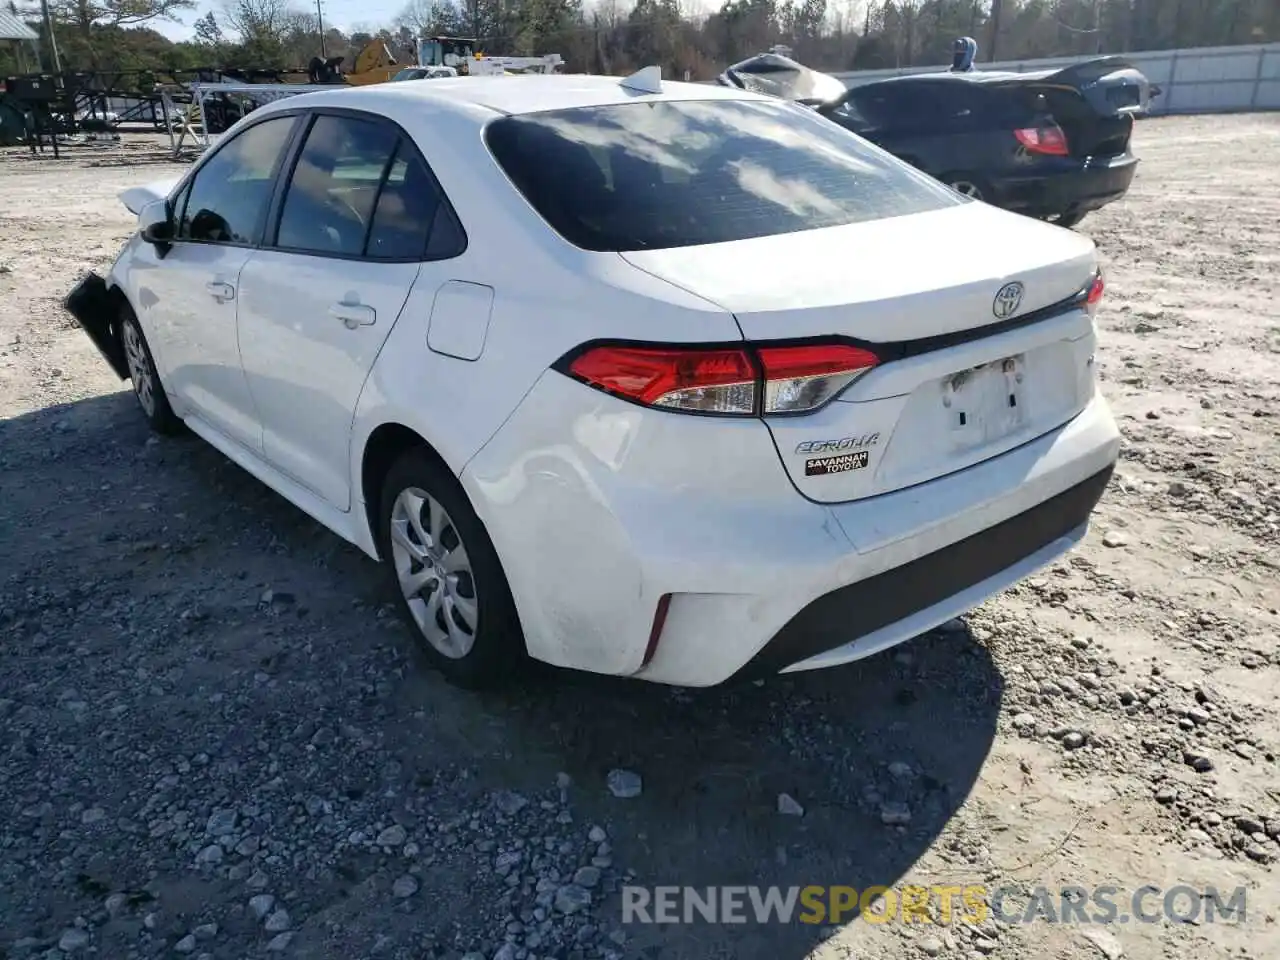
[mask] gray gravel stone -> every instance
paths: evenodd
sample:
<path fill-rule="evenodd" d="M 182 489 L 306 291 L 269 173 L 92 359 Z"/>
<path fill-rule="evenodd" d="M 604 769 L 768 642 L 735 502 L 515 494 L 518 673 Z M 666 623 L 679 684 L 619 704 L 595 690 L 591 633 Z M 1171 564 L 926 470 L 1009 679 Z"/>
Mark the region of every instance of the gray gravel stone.
<path fill-rule="evenodd" d="M 786 793 L 780 793 L 777 799 L 777 810 L 782 815 L 799 817 L 804 815 L 804 808 L 796 800 Z"/>
<path fill-rule="evenodd" d="M 58 948 L 65 953 L 72 953 L 84 950 L 89 946 L 91 940 L 90 935 L 86 930 L 74 926 L 63 931 L 59 938 Z"/>
<path fill-rule="evenodd" d="M 614 769 L 607 774 L 606 782 L 609 790 L 615 798 L 628 799 L 639 796 L 642 791 L 642 779 L 638 773 L 622 769 Z"/>
<path fill-rule="evenodd" d="M 495 804 L 504 815 L 513 816 L 525 808 L 529 803 L 527 798 L 516 792 L 507 790 L 498 792 L 494 799 Z"/>
<path fill-rule="evenodd" d="M 200 865 L 209 866 L 219 864 L 223 860 L 224 854 L 223 848 L 217 844 L 209 844 L 200 850 L 196 857 L 196 863 Z"/>
<path fill-rule="evenodd" d="M 909 808 L 904 802 L 892 801 L 882 805 L 880 812 L 881 823 L 890 826 L 897 826 L 910 824 L 912 816 Z"/>
<path fill-rule="evenodd" d="M 1212 761 L 1208 756 L 1192 750 L 1186 750 L 1183 755 L 1184 763 L 1197 772 L 1202 773 L 1206 773 L 1214 770 L 1214 765 Z"/>
<path fill-rule="evenodd" d="M 555 892 L 553 903 L 556 910 L 564 914 L 575 914 L 589 909 L 591 904 L 591 895 L 589 891 L 578 884 L 570 883 L 559 887 Z"/>
<path fill-rule="evenodd" d="M 393 884 L 392 889 L 393 895 L 399 899 L 404 899 L 409 897 L 416 893 L 419 888 L 419 881 L 413 876 L 409 874 L 405 874 L 396 879 Z"/>
<path fill-rule="evenodd" d="M 292 925 L 290 916 L 286 909 L 280 908 L 275 910 L 267 916 L 264 926 L 265 930 L 270 933 L 276 933 L 288 930 Z"/>
<path fill-rule="evenodd" d="M 390 847 L 397 848 L 402 846 L 407 841 L 407 832 L 403 826 L 396 824 L 381 831 L 378 836 L 375 842 L 379 847 Z"/>
<path fill-rule="evenodd" d="M 1101 929 L 1088 929 L 1081 931 L 1082 937 L 1093 945 L 1106 960 L 1120 960 L 1124 955 L 1124 949 L 1114 935 L 1108 931 Z"/>
<path fill-rule="evenodd" d="M 287 949 L 296 935 L 291 931 L 280 933 L 273 937 L 267 944 L 266 949 L 272 952 L 281 952 Z"/>
<path fill-rule="evenodd" d="M 221 809 L 211 814 L 206 823 L 206 834 L 215 837 L 220 837 L 232 834 L 235 830 L 238 820 L 238 813 L 233 809 Z"/>
<path fill-rule="evenodd" d="M 265 918 L 271 911 L 275 903 L 275 897 L 270 894 L 259 894 L 254 896 L 247 902 L 250 910 L 256 919 L 261 920 Z"/>

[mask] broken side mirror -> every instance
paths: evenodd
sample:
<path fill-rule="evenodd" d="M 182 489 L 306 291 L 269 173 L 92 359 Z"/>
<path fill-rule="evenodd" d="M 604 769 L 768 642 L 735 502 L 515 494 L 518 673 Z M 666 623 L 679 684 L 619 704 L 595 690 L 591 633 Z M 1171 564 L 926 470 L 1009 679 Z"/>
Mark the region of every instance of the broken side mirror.
<path fill-rule="evenodd" d="M 174 226 L 169 212 L 167 200 L 159 199 L 150 202 L 143 206 L 138 215 L 138 229 L 143 240 L 156 248 L 157 256 L 163 258 L 169 250 L 174 239 Z"/>

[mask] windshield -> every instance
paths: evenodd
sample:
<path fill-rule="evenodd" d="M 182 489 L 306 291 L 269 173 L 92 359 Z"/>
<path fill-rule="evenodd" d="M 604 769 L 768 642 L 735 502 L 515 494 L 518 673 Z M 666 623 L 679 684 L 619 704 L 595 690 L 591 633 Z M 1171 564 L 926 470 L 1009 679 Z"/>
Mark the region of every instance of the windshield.
<path fill-rule="evenodd" d="M 967 202 L 954 193 L 810 110 L 783 102 L 709 100 L 641 102 L 578 108 L 507 117 L 490 123 L 485 132 L 489 149 L 520 192 L 551 227 L 576 246 L 593 251 L 647 250 L 735 241 L 919 213 Z"/>

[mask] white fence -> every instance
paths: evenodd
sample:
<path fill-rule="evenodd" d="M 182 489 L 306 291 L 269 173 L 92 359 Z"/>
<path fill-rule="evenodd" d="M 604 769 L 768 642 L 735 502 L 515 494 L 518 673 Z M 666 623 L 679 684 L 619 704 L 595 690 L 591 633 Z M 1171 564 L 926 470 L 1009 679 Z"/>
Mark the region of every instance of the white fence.
<path fill-rule="evenodd" d="M 1151 102 L 1150 114 L 1205 113 L 1259 110 L 1280 110 L 1280 43 L 1254 45 L 1141 52 L 1122 55 L 1144 73 L 1152 84 L 1158 85 L 1163 92 Z M 837 73 L 833 75 L 851 87 L 893 76 L 946 71 L 946 65 Z M 976 64 L 976 69 L 1021 72 L 1068 65 L 1088 58 L 1068 57 Z"/>

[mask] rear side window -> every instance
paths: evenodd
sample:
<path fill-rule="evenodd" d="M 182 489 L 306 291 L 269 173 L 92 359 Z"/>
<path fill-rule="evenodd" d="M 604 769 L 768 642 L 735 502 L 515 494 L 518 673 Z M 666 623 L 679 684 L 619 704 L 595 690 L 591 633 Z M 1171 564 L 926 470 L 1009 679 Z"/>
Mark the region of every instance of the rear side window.
<path fill-rule="evenodd" d="M 465 237 L 438 185 L 418 151 L 390 124 L 359 117 L 320 115 L 312 125 L 289 180 L 281 210 L 275 245 L 280 249 L 302 253 L 387 260 L 442 259 L 457 256 L 465 247 Z"/>
<path fill-rule="evenodd" d="M 966 202 L 958 196 L 806 108 L 780 102 L 711 100 L 641 102 L 560 110 L 502 118 L 485 129 L 489 149 L 520 192 L 551 227 L 576 246 L 593 251 L 647 250 L 735 241 L 907 215 Z"/>
<path fill-rule="evenodd" d="M 279 223 L 277 246 L 290 250 L 356 256 L 361 255 L 378 196 L 380 183 L 398 145 L 398 132 L 388 125 L 349 117 L 319 116 L 311 127 L 289 182 Z"/>
<path fill-rule="evenodd" d="M 423 163 L 409 147 L 402 143 L 397 153 L 378 201 L 368 242 L 368 255 L 377 258 L 406 259 L 423 255 L 441 200 Z"/>

